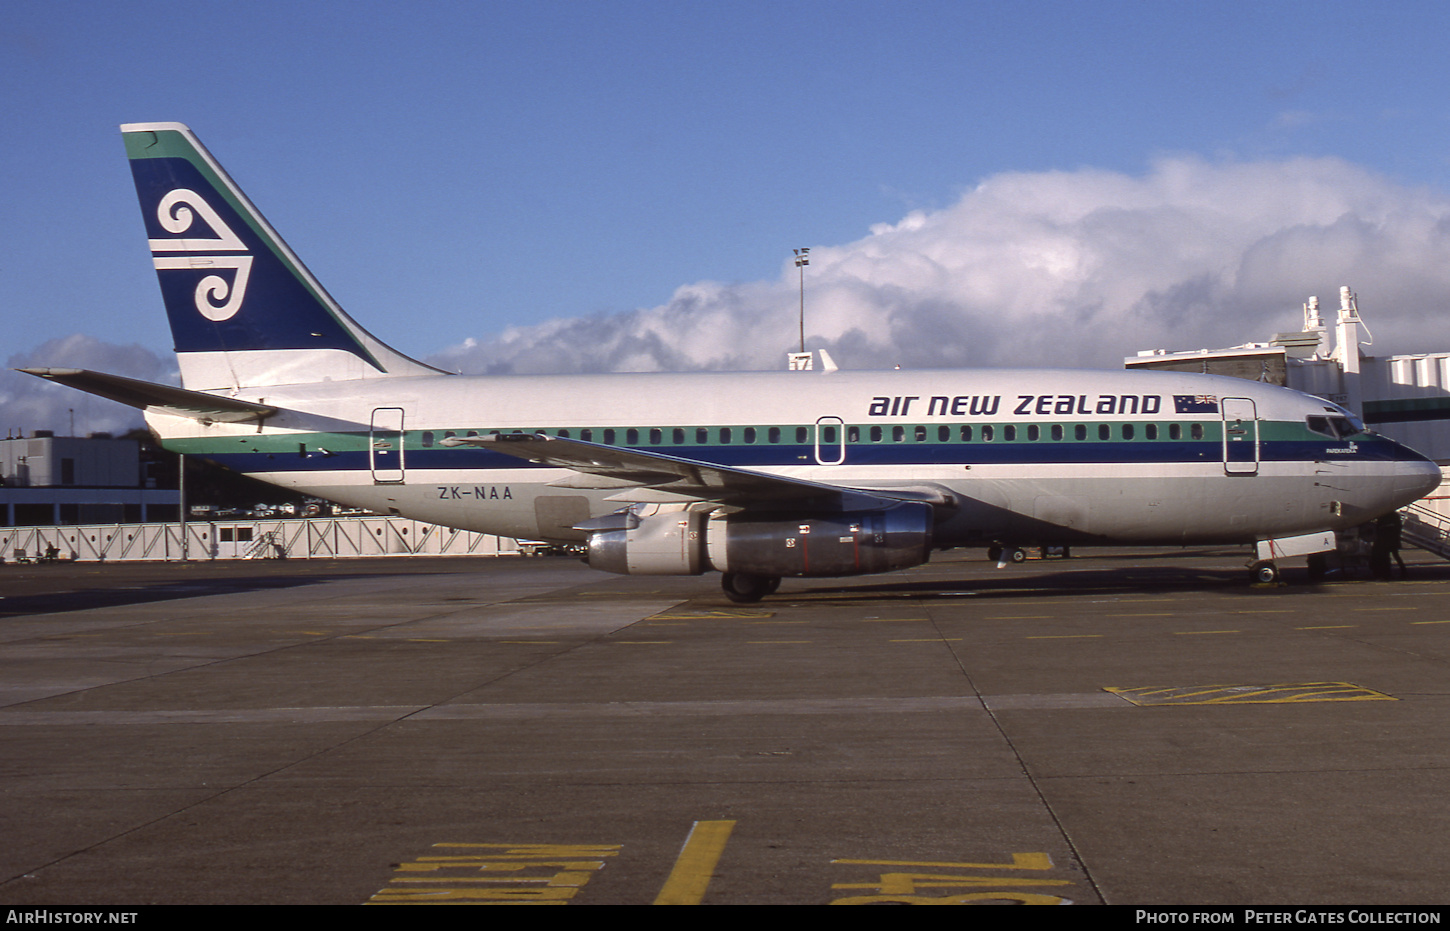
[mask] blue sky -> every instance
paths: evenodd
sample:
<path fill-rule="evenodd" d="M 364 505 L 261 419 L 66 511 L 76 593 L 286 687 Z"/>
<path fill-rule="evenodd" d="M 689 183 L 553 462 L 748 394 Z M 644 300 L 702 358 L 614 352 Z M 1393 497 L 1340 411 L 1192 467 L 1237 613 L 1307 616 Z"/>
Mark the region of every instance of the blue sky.
<path fill-rule="evenodd" d="M 1167 160 L 1215 167 L 1338 158 L 1405 200 L 1439 201 L 1450 188 L 1450 70 L 1443 52 L 1450 6 L 1430 3 L 1236 2 L 782 2 L 98 3 L 10 1 L 0 47 L 0 98 L 5 105 L 0 186 L 0 287 L 8 357 L 73 334 L 164 353 L 170 346 L 116 124 L 133 121 L 187 122 L 352 315 L 402 351 L 423 358 L 548 321 L 613 319 L 678 301 L 677 289 L 724 282 L 736 302 L 786 281 L 791 247 L 842 248 L 912 215 L 949 211 L 989 179 L 1020 175 L 1039 180 L 1103 172 L 1143 180 Z M 849 344 L 841 335 L 820 334 L 821 345 Z M 1306 282 L 1326 294 L 1338 280 Z"/>

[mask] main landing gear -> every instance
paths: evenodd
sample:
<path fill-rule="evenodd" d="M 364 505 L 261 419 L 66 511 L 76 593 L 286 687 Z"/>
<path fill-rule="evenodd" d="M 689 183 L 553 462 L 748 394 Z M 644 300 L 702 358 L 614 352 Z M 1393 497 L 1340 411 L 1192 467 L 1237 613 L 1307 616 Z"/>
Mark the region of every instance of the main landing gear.
<path fill-rule="evenodd" d="M 757 602 L 767 595 L 772 594 L 779 588 L 782 578 L 744 573 L 725 572 L 722 577 L 722 588 L 727 598 L 736 603 L 752 603 Z"/>
<path fill-rule="evenodd" d="M 1268 561 L 1256 561 L 1250 567 L 1255 582 L 1263 584 L 1270 584 L 1279 580 L 1280 573 L 1275 563 Z"/>

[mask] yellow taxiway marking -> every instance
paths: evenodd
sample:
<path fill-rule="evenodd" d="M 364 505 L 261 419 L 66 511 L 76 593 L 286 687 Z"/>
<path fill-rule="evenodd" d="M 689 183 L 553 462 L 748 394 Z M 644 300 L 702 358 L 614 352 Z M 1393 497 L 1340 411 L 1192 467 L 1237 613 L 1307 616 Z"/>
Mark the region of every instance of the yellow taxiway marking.
<path fill-rule="evenodd" d="M 1389 695 L 1346 682 L 1312 682 L 1264 685 L 1220 685 L 1185 687 L 1107 687 L 1103 690 L 1116 695 L 1136 705 L 1258 703 L 1292 703 L 1342 701 L 1398 700 Z"/>
<path fill-rule="evenodd" d="M 892 639 L 887 642 L 900 643 L 929 642 L 935 643 L 948 642 L 959 642 L 964 638 L 947 638 L 934 637 L 930 638 Z"/>
<path fill-rule="evenodd" d="M 1409 611 L 1418 610 L 1413 606 L 1392 606 L 1390 607 L 1369 607 L 1355 608 L 1351 610 L 1363 612 L 1402 611 Z"/>
<path fill-rule="evenodd" d="M 1078 639 L 1101 638 L 1105 635 L 1096 634 L 1091 635 L 1035 635 L 1026 637 L 1026 639 Z"/>
<path fill-rule="evenodd" d="M 1024 619 L 1051 619 L 1052 616 L 990 616 L 983 619 L 986 620 L 1001 620 Z"/>
<path fill-rule="evenodd" d="M 648 621 L 667 620 L 739 619 L 752 619 L 769 618 L 775 616 L 775 612 L 771 612 L 756 610 L 738 610 L 722 609 L 720 610 L 710 610 L 679 612 L 663 612 L 643 619 Z"/>
<path fill-rule="evenodd" d="M 1333 629 L 1347 629 L 1356 627 L 1359 625 L 1322 625 L 1316 626 L 1297 627 L 1293 629 L 1300 630 Z"/>
<path fill-rule="evenodd" d="M 1438 624 L 1443 624 L 1450 623 L 1450 620 L 1437 620 L 1433 621 L 1425 621 L 1409 622 L 1413 625 Z"/>
<path fill-rule="evenodd" d="M 698 905 L 703 898 L 716 866 L 736 822 L 732 820 L 695 822 L 678 856 L 670 875 L 653 904 L 658 905 Z"/>
<path fill-rule="evenodd" d="M 1243 632 L 1240 630 L 1213 630 L 1209 631 L 1185 631 L 1173 632 L 1177 635 L 1196 635 L 1219 634 L 1225 634 L 1238 633 Z"/>
<path fill-rule="evenodd" d="M 747 641 L 747 644 L 808 644 L 814 642 L 809 640 L 773 640 L 769 641 Z"/>
<path fill-rule="evenodd" d="M 890 622 L 924 622 L 930 620 L 927 618 L 865 618 L 860 620 L 865 623 Z"/>
<path fill-rule="evenodd" d="M 559 641 L 520 640 L 519 640 L 501 640 L 497 643 L 511 644 L 534 645 L 558 645 Z"/>

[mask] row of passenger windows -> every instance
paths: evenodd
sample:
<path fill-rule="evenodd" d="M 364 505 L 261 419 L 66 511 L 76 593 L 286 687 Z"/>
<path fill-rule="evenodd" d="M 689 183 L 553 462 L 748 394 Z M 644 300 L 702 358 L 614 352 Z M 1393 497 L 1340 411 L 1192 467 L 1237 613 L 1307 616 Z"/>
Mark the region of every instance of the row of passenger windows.
<path fill-rule="evenodd" d="M 1031 443 L 1042 440 L 1065 441 L 1069 427 L 1063 424 L 1039 425 L 963 425 L 955 427 L 940 424 L 935 431 L 937 443 L 996 442 L 1015 442 L 1022 438 Z M 849 444 L 872 443 L 928 442 L 932 429 L 925 425 L 897 426 L 845 427 L 845 442 Z M 579 440 L 615 445 L 622 435 L 624 446 L 637 446 L 645 436 L 649 446 L 665 445 L 664 428 L 584 429 L 577 430 Z M 771 427 L 764 428 L 748 427 L 739 428 L 739 442 L 749 445 L 759 443 L 778 444 L 791 434 L 797 446 L 813 443 L 810 427 L 798 426 L 793 428 Z M 669 445 L 685 445 L 692 431 L 694 445 L 729 444 L 736 442 L 736 427 L 686 429 L 677 427 L 669 430 Z M 1157 423 L 1120 423 L 1116 432 L 1121 440 L 1143 439 L 1153 441 L 1164 437 L 1174 441 L 1183 439 L 1185 424 L 1168 423 L 1165 430 Z M 1115 432 L 1111 424 L 1101 423 L 1093 430 L 1086 424 L 1070 425 L 1073 441 L 1086 441 L 1094 432 L 1098 441 L 1112 441 Z M 820 443 L 831 446 L 838 444 L 840 426 L 822 423 Z M 1186 424 L 1188 437 L 1193 440 L 1203 440 L 1204 429 L 1201 423 Z M 422 435 L 422 446 L 435 446 L 435 432 L 426 430 Z M 567 439 L 574 435 L 570 429 L 553 430 L 554 435 Z M 444 439 L 455 437 L 456 431 L 445 431 Z M 468 431 L 464 436 L 477 437 L 478 431 Z M 488 431 L 494 436 L 500 431 Z"/>

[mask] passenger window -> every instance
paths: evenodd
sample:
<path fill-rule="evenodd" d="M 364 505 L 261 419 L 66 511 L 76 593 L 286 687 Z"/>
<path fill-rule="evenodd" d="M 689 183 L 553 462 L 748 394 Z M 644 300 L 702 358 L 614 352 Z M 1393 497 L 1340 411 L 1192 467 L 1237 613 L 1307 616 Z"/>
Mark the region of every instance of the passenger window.
<path fill-rule="evenodd" d="M 964 425 L 960 427 L 959 434 L 961 442 L 971 442 L 973 438 L 973 428 L 969 425 Z"/>
<path fill-rule="evenodd" d="M 938 427 L 938 441 L 944 443 L 950 441 L 951 433 L 950 426 L 943 425 Z"/>
<path fill-rule="evenodd" d="M 568 429 L 564 429 L 558 431 L 557 435 L 561 438 L 565 438 L 566 439 L 570 438 L 570 432 Z"/>
<path fill-rule="evenodd" d="M 605 429 L 603 432 L 603 443 L 607 445 L 613 445 L 615 442 L 615 429 Z"/>
<path fill-rule="evenodd" d="M 1203 424 L 1195 423 L 1190 426 L 1190 437 L 1194 440 L 1200 440 L 1204 438 Z"/>
<path fill-rule="evenodd" d="M 768 431 L 768 442 L 772 444 L 780 443 L 781 438 L 781 428 L 777 427 L 770 427 Z"/>
<path fill-rule="evenodd" d="M 1098 430 L 1099 440 L 1107 441 L 1111 438 L 1110 426 L 1107 424 L 1100 424 Z"/>
<path fill-rule="evenodd" d="M 1146 425 L 1144 430 L 1145 434 L 1145 439 L 1150 440 L 1156 440 L 1158 437 L 1158 428 L 1156 424 L 1151 423 Z"/>
<path fill-rule="evenodd" d="M 1061 441 L 1064 437 L 1064 430 L 1062 425 L 1058 424 L 1054 424 L 1051 428 L 1051 433 L 1053 441 Z"/>
<path fill-rule="evenodd" d="M 927 438 L 927 428 L 923 425 L 918 425 L 914 427 L 913 435 L 916 442 L 925 442 Z"/>
<path fill-rule="evenodd" d="M 797 444 L 805 444 L 809 442 L 809 433 L 808 428 L 801 426 L 803 427 L 797 427 L 795 433 Z"/>
<path fill-rule="evenodd" d="M 847 442 L 851 444 L 856 444 L 860 442 L 860 428 L 854 425 L 847 428 Z"/>
<path fill-rule="evenodd" d="M 1134 425 L 1130 423 L 1124 423 L 1121 428 L 1121 435 L 1124 440 L 1130 440 L 1134 439 L 1135 432 Z"/>
<path fill-rule="evenodd" d="M 822 443 L 833 445 L 838 442 L 837 437 L 837 431 L 835 425 L 825 425 L 822 429 Z"/>
<path fill-rule="evenodd" d="M 883 429 L 879 426 L 872 426 L 870 429 L 870 441 L 873 443 L 878 443 L 882 441 L 883 437 Z"/>
<path fill-rule="evenodd" d="M 673 428 L 672 433 L 672 443 L 676 445 L 683 445 L 685 442 L 685 430 L 682 428 Z"/>
<path fill-rule="evenodd" d="M 991 425 L 984 425 L 981 429 L 981 438 L 983 442 L 992 442 L 994 439 L 994 427 Z"/>
<path fill-rule="evenodd" d="M 639 444 L 639 434 L 638 430 L 634 428 L 631 428 L 626 431 L 626 444 L 631 446 Z"/>
<path fill-rule="evenodd" d="M 1035 424 L 1027 426 L 1027 440 L 1036 442 L 1040 436 L 1040 428 Z"/>
<path fill-rule="evenodd" d="M 657 428 L 651 428 L 649 432 L 649 441 L 651 445 L 658 445 L 662 443 L 663 437 L 662 430 Z"/>
<path fill-rule="evenodd" d="M 1076 440 L 1083 441 L 1087 439 L 1087 427 L 1083 424 L 1076 424 L 1074 430 L 1074 435 Z"/>
<path fill-rule="evenodd" d="M 900 425 L 893 427 L 892 436 L 892 441 L 896 443 L 904 442 L 905 438 L 905 428 Z"/>
<path fill-rule="evenodd" d="M 756 440 L 756 429 L 753 427 L 746 427 L 743 432 L 743 442 L 747 444 L 753 444 Z"/>
<path fill-rule="evenodd" d="M 724 427 L 720 429 L 720 442 L 723 444 L 728 444 L 732 442 L 732 429 L 728 427 Z"/>
<path fill-rule="evenodd" d="M 586 428 L 580 430 L 580 439 L 587 442 L 593 442 L 593 433 L 592 429 Z"/>
<path fill-rule="evenodd" d="M 1003 433 L 1005 442 L 1012 442 L 1016 440 L 1016 429 L 1015 425 L 1005 425 Z"/>
<path fill-rule="evenodd" d="M 426 448 L 432 447 L 434 444 L 434 433 L 431 431 L 424 431 L 422 434 L 422 446 Z"/>
<path fill-rule="evenodd" d="M 709 445 L 709 432 L 707 428 L 701 427 L 696 429 L 696 443 L 699 445 Z"/>
<path fill-rule="evenodd" d="M 1181 439 L 1181 424 L 1174 423 L 1169 425 L 1169 439 L 1176 441 Z"/>

